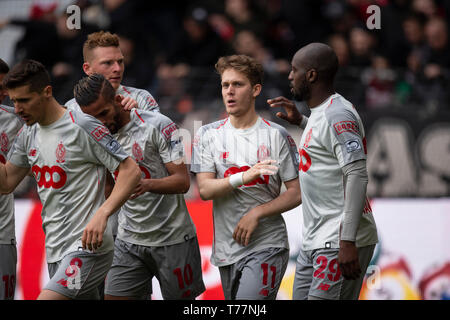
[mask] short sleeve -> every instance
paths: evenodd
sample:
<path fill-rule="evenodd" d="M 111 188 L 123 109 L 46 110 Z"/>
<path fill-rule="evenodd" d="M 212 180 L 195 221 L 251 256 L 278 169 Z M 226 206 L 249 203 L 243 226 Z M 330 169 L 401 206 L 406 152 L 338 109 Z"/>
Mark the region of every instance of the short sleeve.
<path fill-rule="evenodd" d="M 214 163 L 214 159 L 212 156 L 210 146 L 211 148 L 208 132 L 205 127 L 201 127 L 197 132 L 194 137 L 192 145 L 191 171 L 195 173 L 204 172 L 216 172 L 215 164 Z"/>
<path fill-rule="evenodd" d="M 329 143 L 325 143 L 327 149 L 335 155 L 339 162 L 340 167 L 343 167 L 348 164 L 358 160 L 366 159 L 366 155 L 364 150 L 363 137 L 363 128 L 361 128 L 362 124 L 356 115 L 351 110 L 343 109 L 336 112 L 329 112 L 326 114 L 328 127 L 325 131 L 329 137 L 326 139 Z"/>

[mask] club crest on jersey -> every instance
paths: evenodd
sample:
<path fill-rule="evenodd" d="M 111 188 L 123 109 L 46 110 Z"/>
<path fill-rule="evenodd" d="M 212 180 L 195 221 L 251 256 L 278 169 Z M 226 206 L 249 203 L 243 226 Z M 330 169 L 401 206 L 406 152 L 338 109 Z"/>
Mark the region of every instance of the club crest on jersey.
<path fill-rule="evenodd" d="M 143 159 L 143 153 L 142 149 L 138 143 L 136 142 L 135 142 L 132 147 L 132 153 L 136 161 L 142 161 Z"/>
<path fill-rule="evenodd" d="M 257 154 L 257 160 L 259 161 L 263 161 L 269 158 L 270 156 L 270 151 L 266 145 L 262 144 L 261 144 L 258 149 Z"/>
<path fill-rule="evenodd" d="M 5 154 L 8 150 L 8 147 L 9 141 L 8 137 L 5 132 L 2 132 L 0 135 L 0 147 L 1 151 L 5 152 Z"/>
<path fill-rule="evenodd" d="M 224 160 L 229 157 L 229 152 L 222 152 L 220 158 Z"/>
<path fill-rule="evenodd" d="M 308 148 L 310 140 L 311 140 L 312 134 L 312 127 L 308 132 L 305 138 L 304 145 L 302 145 L 306 148 Z"/>
<path fill-rule="evenodd" d="M 62 142 L 60 142 L 57 147 L 56 152 L 56 158 L 58 163 L 63 163 L 65 162 L 66 150 Z"/>

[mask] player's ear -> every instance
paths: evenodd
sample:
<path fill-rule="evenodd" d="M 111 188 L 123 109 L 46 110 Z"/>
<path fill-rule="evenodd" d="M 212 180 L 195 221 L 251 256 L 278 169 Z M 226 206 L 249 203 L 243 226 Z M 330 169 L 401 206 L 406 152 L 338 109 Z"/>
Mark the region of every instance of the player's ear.
<path fill-rule="evenodd" d="M 48 98 L 52 97 L 52 87 L 53 86 L 49 85 L 47 86 L 43 89 L 43 93 L 46 98 Z"/>
<path fill-rule="evenodd" d="M 309 69 L 306 74 L 306 78 L 308 82 L 312 83 L 316 82 L 318 78 L 318 74 L 316 69 Z"/>
<path fill-rule="evenodd" d="M 84 72 L 85 72 L 85 74 L 89 76 L 90 74 L 91 76 L 92 71 L 91 73 L 91 68 L 89 62 L 84 62 L 82 67 Z"/>
<path fill-rule="evenodd" d="M 253 86 L 253 97 L 256 98 L 260 93 L 262 89 L 262 85 L 261 84 L 257 84 Z"/>

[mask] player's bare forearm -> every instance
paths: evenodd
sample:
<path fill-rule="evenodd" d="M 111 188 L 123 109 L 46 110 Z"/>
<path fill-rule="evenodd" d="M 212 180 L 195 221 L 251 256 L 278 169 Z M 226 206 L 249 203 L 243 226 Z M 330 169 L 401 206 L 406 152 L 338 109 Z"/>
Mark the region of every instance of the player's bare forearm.
<path fill-rule="evenodd" d="M 223 178 L 216 178 L 216 174 L 211 172 L 203 172 L 201 173 L 197 173 L 197 179 L 200 195 L 203 200 L 210 200 L 221 197 L 230 192 L 235 188 L 230 182 L 231 176 Z M 272 175 L 276 173 L 278 169 L 275 165 L 276 161 L 275 160 L 267 159 L 254 165 L 249 169 L 242 173 L 242 181 L 241 186 L 252 182 L 256 179 L 263 175 Z"/>
<path fill-rule="evenodd" d="M 18 167 L 14 165 L 9 162 L 5 163 L 7 164 L 0 163 L 0 193 L 4 194 L 13 192 L 19 183 L 20 183 L 30 170 L 27 168 Z"/>
<path fill-rule="evenodd" d="M 103 242 L 103 235 L 106 228 L 109 216 L 118 210 L 127 200 L 133 191 L 140 179 L 140 170 L 136 163 L 129 157 L 121 162 L 118 168 L 119 172 L 117 177 L 116 182 L 110 195 L 95 213 L 84 229 L 81 241 L 83 249 L 95 250 L 101 246 Z"/>
<path fill-rule="evenodd" d="M 139 182 L 141 177 L 141 173 L 139 168 L 135 162 L 129 157 L 122 162 L 121 162 L 118 168 L 118 175 L 115 182 L 114 186 L 108 198 L 99 209 L 99 211 L 102 211 L 109 215 L 110 215 L 117 211 L 128 199 L 133 192 L 135 188 Z"/>
<path fill-rule="evenodd" d="M 361 272 L 358 255 L 358 250 L 355 244 L 355 242 L 351 241 L 340 240 L 340 247 L 338 255 L 338 263 L 342 273 L 343 277 L 348 280 L 355 280 L 360 276 Z"/>
<path fill-rule="evenodd" d="M 271 201 L 256 207 L 258 212 L 258 220 L 263 218 L 281 214 L 296 207 L 302 203 L 299 180 L 300 179 L 296 178 L 285 182 L 286 191 L 281 194 L 276 198 Z"/>
<path fill-rule="evenodd" d="M 233 234 L 233 238 L 240 244 L 246 246 L 250 242 L 251 236 L 262 218 L 279 215 L 296 207 L 301 204 L 301 198 L 300 187 L 298 178 L 285 182 L 287 190 L 271 201 L 256 207 L 251 210 L 241 218 L 236 227 Z"/>
<path fill-rule="evenodd" d="M 233 188 L 229 182 L 229 178 L 225 178 L 219 179 L 216 178 L 216 174 L 211 172 L 203 172 L 201 173 L 197 173 L 197 180 L 199 192 L 202 200 L 211 200 L 216 198 L 221 197 L 225 194 L 227 194 L 233 190 Z"/>
<path fill-rule="evenodd" d="M 190 177 L 186 166 L 184 163 L 176 164 L 172 162 L 165 164 L 165 165 L 169 175 L 167 177 L 154 179 L 155 178 L 146 179 L 142 179 L 136 188 L 134 193 L 131 199 L 132 199 L 146 192 L 150 192 L 158 194 L 184 194 L 189 190 L 190 186 Z"/>

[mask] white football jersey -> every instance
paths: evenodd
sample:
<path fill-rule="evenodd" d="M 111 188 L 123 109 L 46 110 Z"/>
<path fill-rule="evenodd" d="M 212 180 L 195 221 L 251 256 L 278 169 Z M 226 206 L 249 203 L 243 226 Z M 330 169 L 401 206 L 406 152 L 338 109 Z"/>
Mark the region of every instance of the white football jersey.
<path fill-rule="evenodd" d="M 286 227 L 283 217 L 279 215 L 262 219 L 251 237 L 250 243 L 245 247 L 239 244 L 233 239 L 232 235 L 240 219 L 248 212 L 255 207 L 268 202 L 278 197 L 280 193 L 282 182 L 289 181 L 298 177 L 298 155 L 295 143 L 282 126 L 259 117 L 255 125 L 247 129 L 237 129 L 232 126 L 228 118 L 201 127 L 194 138 L 192 156 L 191 171 L 195 173 L 204 172 L 212 172 L 216 174 L 216 178 L 221 179 L 235 173 L 245 171 L 260 161 L 268 159 L 277 160 L 278 172 L 271 176 L 262 176 L 253 182 L 235 189 L 222 197 L 213 200 L 214 239 L 211 260 L 214 265 L 221 266 L 232 264 L 252 252 L 272 247 L 289 248 Z"/>
<path fill-rule="evenodd" d="M 300 162 L 299 173 L 302 197 L 303 225 L 303 241 L 302 246 L 303 250 L 312 250 L 322 248 L 339 248 L 339 230 L 344 208 L 344 181 L 342 169 L 345 165 L 358 160 L 366 159 L 366 142 L 363 124 L 357 112 L 350 102 L 337 93 L 331 96 L 319 106 L 311 109 L 311 115 L 301 138 L 299 148 Z M 357 234 L 356 245 L 360 247 L 377 243 L 377 231 L 370 204 L 366 197 L 366 204 Z"/>
<path fill-rule="evenodd" d="M 147 90 L 131 87 L 120 85 L 116 92 L 117 95 L 121 95 L 125 97 L 130 97 L 136 101 L 139 109 L 150 111 L 155 111 L 160 112 L 158 104 L 154 98 Z M 81 111 L 80 107 L 74 98 L 73 98 L 65 103 L 65 105 L 68 109 L 75 110 Z"/>
<path fill-rule="evenodd" d="M 165 246 L 183 242 L 195 236 L 196 230 L 188 211 L 183 194 L 159 194 L 147 192 L 138 197 L 127 201 L 121 209 L 119 216 L 118 238 L 131 243 L 147 246 Z M 144 179 L 160 179 L 169 175 L 164 164 L 184 160 L 184 149 L 177 125 L 167 117 L 157 112 L 153 112 L 133 109 L 130 112 L 131 121 L 119 130 L 114 136 L 119 142 L 127 153 L 138 163 Z"/>
<path fill-rule="evenodd" d="M 8 158 L 8 154 L 13 144 L 17 134 L 24 124 L 14 112 L 14 108 L 0 104 L 0 162 L 5 164 Z M 15 243 L 15 231 L 14 208 L 14 197 L 12 193 L 10 194 L 0 195 L 0 244 L 11 244 Z"/>
<path fill-rule="evenodd" d="M 81 238 L 84 230 L 93 215 L 105 200 L 104 192 L 105 182 L 104 167 L 113 172 L 117 169 L 120 163 L 128 157 L 119 144 L 98 120 L 81 112 L 67 110 L 62 117 L 55 122 L 47 126 L 42 126 L 37 123 L 30 127 L 26 125 L 19 134 L 14 145 L 9 161 L 16 166 L 31 168 L 37 183 L 39 196 L 43 206 L 42 217 L 47 259 L 48 263 L 56 262 L 62 259 L 65 255 L 82 247 Z M 102 246 L 96 252 L 104 252 L 113 250 L 113 240 L 109 223 L 104 235 Z"/>

